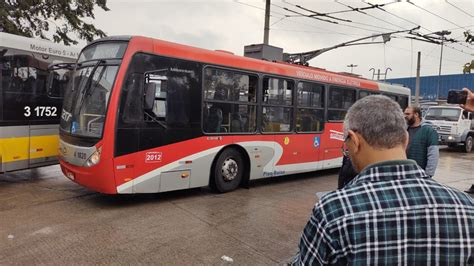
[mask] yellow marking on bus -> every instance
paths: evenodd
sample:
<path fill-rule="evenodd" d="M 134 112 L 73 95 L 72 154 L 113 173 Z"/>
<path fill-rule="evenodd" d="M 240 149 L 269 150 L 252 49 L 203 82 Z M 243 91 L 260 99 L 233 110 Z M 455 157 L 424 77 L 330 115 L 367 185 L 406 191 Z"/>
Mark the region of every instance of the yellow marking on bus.
<path fill-rule="evenodd" d="M 4 138 L 0 139 L 0 157 L 3 163 L 17 161 L 21 160 L 36 159 L 44 157 L 58 156 L 58 144 L 59 140 L 58 135 L 47 135 L 45 136 L 32 136 L 30 141 L 30 137 Z"/>
<path fill-rule="evenodd" d="M 58 135 L 50 135 L 46 136 L 32 136 L 30 142 L 30 159 L 36 159 L 44 157 L 48 157 L 57 156 L 58 154 L 58 150 L 59 140 Z"/>
<path fill-rule="evenodd" d="M 11 162 L 21 160 L 28 160 L 29 150 L 28 151 L 29 145 L 29 137 L 18 137 L 16 138 L 6 138 L 0 139 L 0 150 L 2 153 L 2 162 Z"/>

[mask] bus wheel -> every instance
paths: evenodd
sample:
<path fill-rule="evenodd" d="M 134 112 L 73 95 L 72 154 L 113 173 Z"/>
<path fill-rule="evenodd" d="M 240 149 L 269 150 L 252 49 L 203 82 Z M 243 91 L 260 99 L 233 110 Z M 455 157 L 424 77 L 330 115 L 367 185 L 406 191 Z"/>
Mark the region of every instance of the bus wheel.
<path fill-rule="evenodd" d="M 465 141 L 464 150 L 467 153 L 471 152 L 471 151 L 473 147 L 473 138 L 471 135 L 467 137 Z"/>
<path fill-rule="evenodd" d="M 213 188 L 217 191 L 221 193 L 231 191 L 237 188 L 240 184 L 243 176 L 243 172 L 244 168 L 243 160 L 240 153 L 236 149 L 230 148 L 223 151 L 218 158 L 213 170 Z"/>

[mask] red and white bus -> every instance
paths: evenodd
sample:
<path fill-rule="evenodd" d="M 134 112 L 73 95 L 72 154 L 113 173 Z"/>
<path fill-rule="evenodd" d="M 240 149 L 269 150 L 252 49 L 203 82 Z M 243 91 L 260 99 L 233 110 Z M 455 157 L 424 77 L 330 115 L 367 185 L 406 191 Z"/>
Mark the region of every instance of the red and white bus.
<path fill-rule="evenodd" d="M 220 192 L 232 191 L 249 180 L 340 167 L 342 159 L 341 147 L 343 139 L 342 121 L 347 110 L 356 100 L 369 94 L 380 93 L 388 95 L 405 107 L 410 101 L 410 89 L 331 72 L 320 69 L 279 62 L 272 62 L 233 55 L 227 52 L 207 50 L 144 37 L 105 37 L 89 44 L 81 52 L 70 84 L 65 94 L 60 126 L 60 162 L 63 173 L 72 180 L 90 189 L 104 193 L 152 193 L 208 186 Z"/>

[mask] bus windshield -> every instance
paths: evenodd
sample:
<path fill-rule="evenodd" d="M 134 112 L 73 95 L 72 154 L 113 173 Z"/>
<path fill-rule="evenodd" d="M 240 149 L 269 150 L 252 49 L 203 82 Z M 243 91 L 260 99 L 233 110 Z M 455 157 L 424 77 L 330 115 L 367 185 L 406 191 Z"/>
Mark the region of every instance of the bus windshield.
<path fill-rule="evenodd" d="M 96 138 L 101 138 L 105 121 L 105 117 L 110 95 L 119 66 L 120 62 L 116 59 L 122 57 L 126 47 L 126 43 L 98 43 L 83 50 L 79 58 L 79 63 L 66 90 L 61 118 L 60 127 L 62 131 L 73 135 Z"/>
<path fill-rule="evenodd" d="M 461 110 L 460 109 L 448 108 L 430 108 L 427 112 L 425 116 L 425 120 L 439 120 L 454 121 L 458 121 L 459 119 L 460 114 Z"/>

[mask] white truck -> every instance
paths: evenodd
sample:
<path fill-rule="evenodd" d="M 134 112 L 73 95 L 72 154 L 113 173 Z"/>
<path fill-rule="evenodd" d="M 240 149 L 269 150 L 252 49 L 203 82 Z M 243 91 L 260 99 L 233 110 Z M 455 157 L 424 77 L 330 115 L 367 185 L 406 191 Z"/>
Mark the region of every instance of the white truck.
<path fill-rule="evenodd" d="M 464 152 L 471 152 L 473 148 L 474 136 L 474 113 L 465 111 L 458 106 L 444 105 L 446 106 L 431 106 L 426 113 L 424 117 L 424 121 L 431 124 L 437 132 L 439 136 L 439 145 L 447 145 L 452 148 L 459 146 L 462 146 Z"/>

